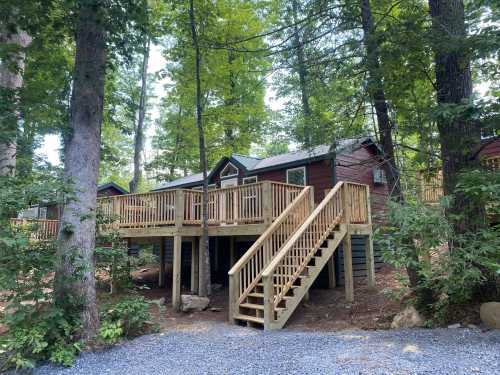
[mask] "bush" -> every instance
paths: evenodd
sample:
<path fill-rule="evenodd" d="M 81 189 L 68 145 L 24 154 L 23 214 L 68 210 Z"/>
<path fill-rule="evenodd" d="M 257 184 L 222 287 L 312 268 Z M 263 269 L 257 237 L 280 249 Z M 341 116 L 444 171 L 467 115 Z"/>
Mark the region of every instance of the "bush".
<path fill-rule="evenodd" d="M 403 205 L 394 203 L 389 203 L 389 225 L 376 233 L 376 240 L 383 250 L 384 260 L 398 269 L 412 265 L 419 272 L 419 283 L 412 291 L 418 301 L 426 300 L 425 307 L 431 318 L 440 323 L 446 323 L 454 311 L 461 310 L 455 307 L 477 301 L 498 299 L 500 295 L 499 279 L 500 275 L 500 225 L 487 225 L 465 233 L 454 233 L 452 222 L 456 217 L 449 218 L 444 215 L 449 202 L 444 198 L 438 206 L 427 206 L 419 202 L 408 202 Z M 489 216 L 498 222 L 500 202 L 500 177 L 498 172 L 473 171 L 462 175 L 456 191 L 473 201 L 485 203 Z M 426 253 L 441 248 L 440 256 L 431 265 L 427 260 Z M 418 258 L 412 257 L 412 251 L 416 251 Z"/>
<path fill-rule="evenodd" d="M 135 297 L 122 300 L 116 303 L 104 305 L 101 312 L 101 322 L 100 337 L 105 343 L 112 344 L 119 340 L 122 337 L 131 338 L 143 334 L 148 331 L 151 326 L 152 317 L 149 311 L 150 304 L 142 297 Z"/>

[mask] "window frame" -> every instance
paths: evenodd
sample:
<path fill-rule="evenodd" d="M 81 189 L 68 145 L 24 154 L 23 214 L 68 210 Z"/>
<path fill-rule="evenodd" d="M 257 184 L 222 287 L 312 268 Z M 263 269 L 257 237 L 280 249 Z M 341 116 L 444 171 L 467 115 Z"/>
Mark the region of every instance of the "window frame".
<path fill-rule="evenodd" d="M 286 170 L 286 183 L 291 184 L 293 184 L 289 182 L 289 172 L 299 170 L 303 170 L 304 182 L 302 186 L 307 186 L 307 175 L 306 166 L 301 166 L 299 167 L 291 168 Z M 292 183 L 295 185 L 299 185 L 301 184 Z"/>
<path fill-rule="evenodd" d="M 255 176 L 251 176 L 245 177 L 242 179 L 242 185 L 254 183 L 257 183 L 258 181 L 258 177 L 256 174 Z M 246 183 L 250 179 L 255 179 L 255 181 Z"/>
<path fill-rule="evenodd" d="M 223 179 L 234 177 L 239 175 L 239 168 L 236 167 L 233 163 L 229 162 L 224 166 L 224 167 L 219 174 L 219 178 L 222 180 Z M 223 174 L 225 171 L 230 165 L 236 170 L 236 173 L 228 175 L 223 176 Z"/>

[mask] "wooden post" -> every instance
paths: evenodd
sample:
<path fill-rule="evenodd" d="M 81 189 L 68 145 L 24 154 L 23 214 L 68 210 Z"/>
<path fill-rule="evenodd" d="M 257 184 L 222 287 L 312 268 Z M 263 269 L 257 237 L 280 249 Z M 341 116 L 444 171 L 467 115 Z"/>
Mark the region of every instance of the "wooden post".
<path fill-rule="evenodd" d="M 191 259 L 191 292 L 196 295 L 199 291 L 199 249 L 197 249 L 196 244 L 196 237 L 192 237 Z"/>
<path fill-rule="evenodd" d="M 240 274 L 236 273 L 229 276 L 229 322 L 235 324 L 236 322 L 233 316 L 238 313 L 239 309 L 238 305 L 240 284 Z"/>
<path fill-rule="evenodd" d="M 350 232 L 347 232 L 343 240 L 344 269 L 344 276 L 346 299 L 347 302 L 353 302 L 354 300 L 353 272 L 352 263 L 352 256 L 351 237 Z"/>
<path fill-rule="evenodd" d="M 172 305 L 175 310 L 179 310 L 181 301 L 180 293 L 181 281 L 181 254 L 182 240 L 182 236 L 175 234 L 174 237 L 173 265 L 172 295 Z"/>
<path fill-rule="evenodd" d="M 264 181 L 262 187 L 262 191 L 263 217 L 264 223 L 269 225 L 271 224 L 273 220 L 272 199 L 272 186 L 270 181 Z"/>
<path fill-rule="evenodd" d="M 184 191 L 182 190 L 175 190 L 175 213 L 174 211 L 175 217 L 175 227 L 179 228 L 182 227 L 184 219 Z"/>
<path fill-rule="evenodd" d="M 310 211 L 308 212 L 312 213 L 314 211 L 315 207 L 315 203 L 314 188 L 313 186 L 310 186 Z"/>
<path fill-rule="evenodd" d="M 274 320 L 274 295 L 273 276 L 272 274 L 269 276 L 263 276 L 262 281 L 263 281 L 264 297 L 264 330 L 270 330 L 274 328 L 272 324 Z"/>
<path fill-rule="evenodd" d="M 328 261 L 328 279 L 329 283 L 328 287 L 333 290 L 336 286 L 335 269 L 335 257 L 334 259 L 335 254 L 334 252 Z"/>
<path fill-rule="evenodd" d="M 372 233 L 366 237 L 365 248 L 365 253 L 367 273 L 367 284 L 369 289 L 375 288 L 375 270 L 374 257 L 373 242 Z"/>
<path fill-rule="evenodd" d="M 235 263 L 235 238 L 236 237 L 232 236 L 230 238 L 230 268 L 232 268 Z"/>
<path fill-rule="evenodd" d="M 165 237 L 160 237 L 160 244 L 159 265 L 159 278 L 158 283 L 159 287 L 164 287 L 165 285 Z"/>
<path fill-rule="evenodd" d="M 346 226 L 347 231 L 343 240 L 344 273 L 344 276 L 346 299 L 347 302 L 354 302 L 354 283 L 353 276 L 352 257 L 351 234 L 350 226 L 351 216 L 351 196 L 349 192 L 348 186 L 345 182 L 343 186 L 342 197 L 344 213 L 344 218 Z"/>

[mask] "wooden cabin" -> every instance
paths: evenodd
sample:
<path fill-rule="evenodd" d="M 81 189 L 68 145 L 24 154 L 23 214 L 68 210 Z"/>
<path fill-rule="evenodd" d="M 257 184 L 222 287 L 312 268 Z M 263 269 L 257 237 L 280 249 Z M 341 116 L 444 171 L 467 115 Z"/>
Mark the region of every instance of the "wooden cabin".
<path fill-rule="evenodd" d="M 432 171 L 420 171 L 417 175 L 419 197 L 424 203 L 433 204 L 438 203 L 443 195 L 443 178 L 441 170 L 436 170 Z M 500 136 L 492 136 L 483 139 L 479 150 L 477 151 L 476 156 L 484 166 L 493 170 L 500 171 Z"/>
<path fill-rule="evenodd" d="M 230 321 L 274 329 L 282 327 L 311 287 L 334 287 L 339 284 L 344 284 L 347 301 L 354 299 L 354 277 L 365 278 L 370 287 L 374 286 L 379 257 L 374 253 L 372 237 L 372 217 L 377 221 L 384 216 L 384 203 L 388 194 L 385 177 L 381 169 L 381 151 L 370 138 L 340 140 L 333 150 L 327 145 L 265 158 L 237 155 L 222 158 L 209 173 L 208 215 L 212 282 L 229 285 Z M 159 286 L 163 286 L 171 279 L 173 307 L 180 308 L 182 289 L 197 294 L 199 289 L 200 251 L 202 207 L 202 174 L 196 174 L 161 184 L 149 193 L 117 195 L 98 198 L 98 205 L 103 212 L 115 218 L 109 226 L 117 230 L 130 246 L 143 243 L 158 244 L 160 258 Z"/>

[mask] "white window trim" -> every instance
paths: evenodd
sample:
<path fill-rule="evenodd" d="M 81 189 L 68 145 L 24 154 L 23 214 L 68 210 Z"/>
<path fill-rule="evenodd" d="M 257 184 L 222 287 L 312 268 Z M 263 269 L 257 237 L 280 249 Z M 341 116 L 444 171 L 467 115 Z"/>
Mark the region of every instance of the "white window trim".
<path fill-rule="evenodd" d="M 224 168 L 223 168 L 219 174 L 221 180 L 222 179 L 231 178 L 231 177 L 238 176 L 239 174 L 239 170 L 235 165 L 230 162 L 228 162 Z M 229 165 L 236 169 L 236 173 L 229 175 L 223 176 L 224 171 L 229 167 Z"/>
<path fill-rule="evenodd" d="M 308 185 L 307 184 L 307 180 L 306 167 L 304 166 L 295 168 L 287 169 L 286 172 L 286 182 L 289 183 L 289 173 L 290 171 L 303 170 L 304 178 L 304 186 Z"/>
<path fill-rule="evenodd" d="M 248 177 L 244 177 L 242 181 L 244 185 L 245 183 L 246 185 L 246 181 L 251 179 L 255 179 L 255 181 L 253 182 L 249 182 L 252 183 L 257 183 L 258 181 L 258 176 L 250 176 Z"/>

